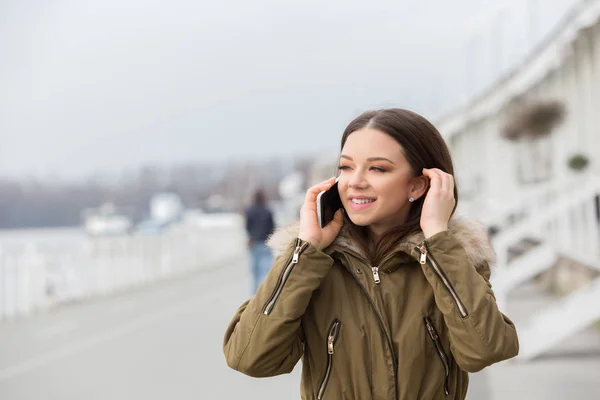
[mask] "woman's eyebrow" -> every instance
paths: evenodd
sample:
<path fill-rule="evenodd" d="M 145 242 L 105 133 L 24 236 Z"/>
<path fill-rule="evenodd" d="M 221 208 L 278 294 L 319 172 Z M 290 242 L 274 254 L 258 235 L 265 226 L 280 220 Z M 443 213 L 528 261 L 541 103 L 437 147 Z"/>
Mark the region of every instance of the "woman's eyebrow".
<path fill-rule="evenodd" d="M 372 157 L 367 159 L 367 161 L 371 162 L 372 161 L 386 161 L 392 164 L 394 164 L 394 162 L 384 157 Z"/>
<path fill-rule="evenodd" d="M 394 165 L 396 164 L 392 161 L 384 157 L 372 157 L 367 159 L 368 162 L 377 161 L 386 161 Z M 340 158 L 343 158 L 353 161 L 352 157 L 345 155 L 341 155 Z"/>

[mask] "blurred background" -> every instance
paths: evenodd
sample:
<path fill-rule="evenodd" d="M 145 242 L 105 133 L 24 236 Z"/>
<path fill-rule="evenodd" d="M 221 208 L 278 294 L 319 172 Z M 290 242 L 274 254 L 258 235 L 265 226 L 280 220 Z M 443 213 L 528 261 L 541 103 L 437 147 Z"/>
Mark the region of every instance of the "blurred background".
<path fill-rule="evenodd" d="M 296 221 L 306 187 L 334 175 L 341 134 L 347 123 L 366 108 L 399 107 L 415 110 L 434 122 L 452 149 L 460 195 L 459 211 L 487 224 L 499 259 L 491 279 L 501 308 L 516 322 L 521 344 L 520 356 L 472 375 L 468 399 L 590 399 L 600 394 L 600 90 L 600 0 L 506 0 L 498 4 L 481 0 L 255 1 L 56 0 L 51 2 L 4 0 L 0 8 L 0 399 L 278 399 L 299 397 L 300 367 L 288 376 L 256 380 L 227 369 L 221 348 L 224 331 L 237 306 L 252 294 L 244 215 L 256 189 L 264 189 L 277 227 Z"/>

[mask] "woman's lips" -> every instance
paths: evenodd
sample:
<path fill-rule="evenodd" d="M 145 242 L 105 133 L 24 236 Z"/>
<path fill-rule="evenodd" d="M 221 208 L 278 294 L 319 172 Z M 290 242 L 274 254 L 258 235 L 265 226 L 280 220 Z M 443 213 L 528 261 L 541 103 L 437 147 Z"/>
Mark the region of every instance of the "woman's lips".
<path fill-rule="evenodd" d="M 349 207 L 354 211 L 362 211 L 367 209 L 373 205 L 376 200 L 364 203 L 355 203 L 351 200 L 349 200 Z"/>

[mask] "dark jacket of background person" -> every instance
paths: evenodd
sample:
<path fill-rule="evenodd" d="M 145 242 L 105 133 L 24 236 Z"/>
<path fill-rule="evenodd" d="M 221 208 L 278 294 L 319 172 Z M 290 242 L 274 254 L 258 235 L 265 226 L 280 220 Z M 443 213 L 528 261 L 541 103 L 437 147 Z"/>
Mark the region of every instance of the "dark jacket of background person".
<path fill-rule="evenodd" d="M 258 192 L 255 197 L 255 203 L 247 209 L 245 214 L 246 218 L 246 228 L 249 238 L 252 243 L 260 242 L 264 242 L 273 231 L 275 227 L 274 226 L 272 212 L 267 208 L 265 199 L 262 192 Z"/>

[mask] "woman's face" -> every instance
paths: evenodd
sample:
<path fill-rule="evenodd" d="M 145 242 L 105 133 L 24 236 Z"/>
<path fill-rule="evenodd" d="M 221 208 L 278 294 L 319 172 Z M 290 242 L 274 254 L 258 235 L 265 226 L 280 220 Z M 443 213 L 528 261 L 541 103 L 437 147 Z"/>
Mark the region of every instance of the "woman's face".
<path fill-rule="evenodd" d="M 364 128 L 350 133 L 342 150 L 339 164 L 340 176 L 338 184 L 341 200 L 350 219 L 354 224 L 361 226 L 368 226 L 373 234 L 379 236 L 388 230 L 402 224 L 406 221 L 410 207 L 409 197 L 413 196 L 417 199 L 421 193 L 415 189 L 418 178 L 413 178 L 411 168 L 403 153 L 403 149 L 399 143 L 390 136 L 378 130 L 368 128 Z"/>

